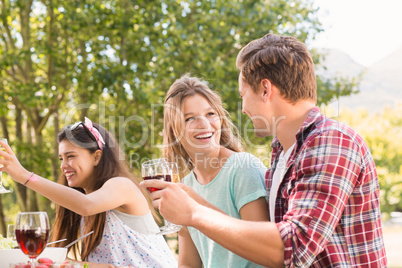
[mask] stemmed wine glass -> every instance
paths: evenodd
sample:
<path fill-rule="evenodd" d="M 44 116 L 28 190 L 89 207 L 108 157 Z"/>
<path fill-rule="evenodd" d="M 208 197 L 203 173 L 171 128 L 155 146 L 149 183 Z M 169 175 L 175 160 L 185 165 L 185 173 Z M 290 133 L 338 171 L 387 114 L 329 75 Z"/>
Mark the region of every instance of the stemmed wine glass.
<path fill-rule="evenodd" d="M 7 231 L 7 238 L 12 241 L 16 241 L 15 229 L 15 225 L 13 224 L 8 224 Z"/>
<path fill-rule="evenodd" d="M 0 194 L 12 192 L 9 190 L 5 189 L 2 183 L 2 173 L 0 170 Z M 7 143 L 7 139 L 4 138 L 0 138 L 0 139 L 2 142 Z M 0 145 L 0 150 L 6 151 L 5 150 L 5 148 L 1 146 Z M 3 165 L 0 165 L 0 167 L 3 167 Z"/>
<path fill-rule="evenodd" d="M 175 183 L 179 183 L 180 181 L 180 176 L 178 166 L 179 165 L 175 162 L 167 162 L 168 165 L 172 172 L 172 182 Z"/>
<path fill-rule="evenodd" d="M 180 181 L 180 176 L 178 166 L 176 162 L 167 162 L 167 164 L 172 174 L 171 178 L 171 182 L 175 183 L 179 183 Z M 161 234 L 166 234 L 173 233 L 179 231 L 182 227 L 181 225 L 177 225 L 165 220 L 165 226 L 161 227 Z"/>
<path fill-rule="evenodd" d="M 165 181 L 172 182 L 172 178 L 178 178 L 179 176 L 177 164 L 172 162 L 168 162 L 163 158 L 158 158 L 160 159 L 155 159 L 147 161 L 142 164 L 142 177 L 144 180 L 148 180 L 152 179 L 161 180 Z M 161 231 L 157 234 L 163 235 L 171 233 L 178 232 L 183 226 L 173 224 L 166 220 L 164 220 L 166 226 L 160 227 Z M 150 187 L 147 189 L 151 192 L 153 192 L 161 189 Z M 174 179 L 173 182 L 177 182 Z M 174 173 L 171 171 L 175 170 Z"/>
<path fill-rule="evenodd" d="M 15 227 L 16 238 L 20 248 L 24 254 L 28 256 L 31 260 L 31 267 L 35 268 L 36 262 L 36 258 L 42 253 L 46 246 L 48 241 L 49 235 L 49 223 L 48 216 L 46 212 L 24 212 L 18 214 L 16 222 Z"/>

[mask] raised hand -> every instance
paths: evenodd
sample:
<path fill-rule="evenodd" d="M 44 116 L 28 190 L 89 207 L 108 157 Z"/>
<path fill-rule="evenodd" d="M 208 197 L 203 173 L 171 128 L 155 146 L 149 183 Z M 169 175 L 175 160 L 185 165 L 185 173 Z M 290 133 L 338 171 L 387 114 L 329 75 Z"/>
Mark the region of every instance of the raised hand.
<path fill-rule="evenodd" d="M 30 176 L 30 172 L 29 172 L 22 166 L 14 153 L 8 144 L 2 141 L 0 141 L 0 146 L 6 149 L 4 150 L 6 151 L 0 150 L 0 171 L 4 171 L 8 173 L 14 181 L 21 183 L 24 183 L 29 176 Z"/>

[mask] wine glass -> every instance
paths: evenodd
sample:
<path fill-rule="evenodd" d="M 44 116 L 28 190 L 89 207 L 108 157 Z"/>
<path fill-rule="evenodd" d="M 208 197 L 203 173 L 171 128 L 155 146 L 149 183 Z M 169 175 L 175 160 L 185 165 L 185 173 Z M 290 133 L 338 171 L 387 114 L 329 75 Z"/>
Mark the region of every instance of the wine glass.
<path fill-rule="evenodd" d="M 172 176 L 171 177 L 171 182 L 175 183 L 179 183 L 180 181 L 180 176 L 178 166 L 176 162 L 167 162 L 167 164 L 169 168 L 171 171 Z M 167 234 L 177 232 L 183 227 L 181 225 L 177 225 L 165 220 L 165 226 L 161 227 L 162 232 L 161 230 L 160 234 Z"/>
<path fill-rule="evenodd" d="M 147 161 L 142 164 L 142 177 L 144 180 L 148 180 L 152 179 L 161 180 L 165 181 L 172 182 L 172 178 L 179 178 L 177 163 L 174 175 L 173 176 L 172 169 L 172 163 L 168 162 L 163 158 L 158 158 L 160 159 L 155 159 Z M 161 232 L 157 233 L 158 234 L 163 235 L 176 232 L 180 230 L 183 226 L 176 225 L 164 219 L 165 226 L 161 227 Z M 161 189 L 150 187 L 147 189 L 151 192 L 153 192 Z"/>
<path fill-rule="evenodd" d="M 18 244 L 16 239 L 15 230 L 15 225 L 13 224 L 8 224 L 7 229 L 7 239 L 12 242 L 12 248 L 18 248 Z"/>
<path fill-rule="evenodd" d="M 13 241 L 16 241 L 15 229 L 15 225 L 13 224 L 8 224 L 7 231 L 7 238 Z"/>
<path fill-rule="evenodd" d="M 24 212 L 18 214 L 16 222 L 15 227 L 16 238 L 20 248 L 24 254 L 28 256 L 31 260 L 31 267 L 35 268 L 37 255 L 38 257 L 45 248 L 47 244 L 49 236 L 49 223 L 48 216 L 46 212 Z"/>
<path fill-rule="evenodd" d="M 180 181 L 180 176 L 178 166 L 179 165 L 175 162 L 167 162 L 168 165 L 172 172 L 172 182 L 175 183 L 179 183 Z"/>
<path fill-rule="evenodd" d="M 2 183 L 2 173 L 0 170 L 0 194 L 12 192 L 9 190 L 5 189 Z M 8 144 L 7 139 L 4 138 L 0 138 L 1 141 L 4 142 Z M 1 146 L 0 145 L 0 150 L 6 151 L 5 150 L 5 148 Z M 3 167 L 3 165 L 0 165 L 0 167 Z"/>

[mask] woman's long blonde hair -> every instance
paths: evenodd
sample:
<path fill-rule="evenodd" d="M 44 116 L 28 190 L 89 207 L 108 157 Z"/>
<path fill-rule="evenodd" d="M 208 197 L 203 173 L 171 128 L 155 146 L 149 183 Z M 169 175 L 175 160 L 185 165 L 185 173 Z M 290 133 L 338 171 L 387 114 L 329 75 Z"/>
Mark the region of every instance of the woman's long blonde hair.
<path fill-rule="evenodd" d="M 219 145 L 239 153 L 242 149 L 242 142 L 240 138 L 238 130 L 228 118 L 229 114 L 223 107 L 221 98 L 218 93 L 212 90 L 198 78 L 189 76 L 189 73 L 174 81 L 168 91 L 164 103 L 164 128 L 163 132 L 164 144 L 164 157 L 179 164 L 180 168 L 183 172 L 194 169 L 194 165 L 190 157 L 182 145 L 181 140 L 184 136 L 184 115 L 182 111 L 182 107 L 184 100 L 188 97 L 198 95 L 204 97 L 217 113 L 221 122 L 221 135 Z"/>

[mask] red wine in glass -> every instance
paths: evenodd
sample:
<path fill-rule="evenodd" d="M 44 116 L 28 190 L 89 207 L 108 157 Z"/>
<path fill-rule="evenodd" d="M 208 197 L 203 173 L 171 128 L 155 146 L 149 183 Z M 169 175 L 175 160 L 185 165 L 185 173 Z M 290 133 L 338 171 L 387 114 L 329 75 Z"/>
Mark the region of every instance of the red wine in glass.
<path fill-rule="evenodd" d="M 178 168 L 177 163 L 173 162 L 169 162 L 162 158 L 157 159 L 149 160 L 143 163 L 141 168 L 142 174 L 142 178 L 145 180 L 160 180 L 168 182 L 172 182 L 172 178 L 177 178 L 177 181 L 179 181 L 179 172 Z M 176 225 L 164 219 L 165 225 L 161 227 L 161 232 L 156 233 L 162 235 L 167 234 L 179 231 L 182 226 Z M 152 187 L 148 187 L 148 189 L 151 193 L 160 190 L 160 189 Z"/>
<path fill-rule="evenodd" d="M 171 182 L 171 178 L 170 174 L 159 174 L 157 175 L 151 176 L 147 176 L 143 177 L 143 180 L 150 180 L 154 179 L 157 180 L 161 180 L 169 182 Z M 152 192 L 160 190 L 160 189 L 152 187 L 148 187 L 148 189 L 152 194 Z"/>
<path fill-rule="evenodd" d="M 45 248 L 47 244 L 49 236 L 49 222 L 48 217 L 46 212 L 24 212 L 18 213 L 15 227 L 16 239 L 22 252 L 26 255 L 31 259 L 31 268 L 35 268 L 36 264 L 36 259 L 42 252 Z"/>
<path fill-rule="evenodd" d="M 49 234 L 49 229 L 44 229 L 39 228 L 35 229 L 28 229 L 24 230 L 18 229 L 16 231 L 16 238 L 18 242 L 19 246 L 23 253 L 27 255 L 31 258 L 35 258 L 41 254 L 45 248 L 48 240 Z"/>

